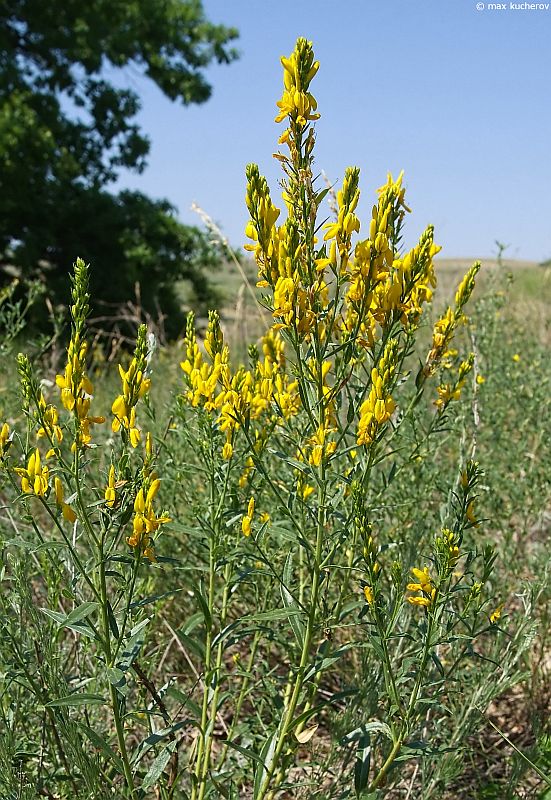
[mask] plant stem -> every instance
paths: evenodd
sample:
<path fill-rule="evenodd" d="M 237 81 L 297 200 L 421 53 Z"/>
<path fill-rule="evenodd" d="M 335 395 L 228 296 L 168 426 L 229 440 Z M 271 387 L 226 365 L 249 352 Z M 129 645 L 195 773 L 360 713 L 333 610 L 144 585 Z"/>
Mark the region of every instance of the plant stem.
<path fill-rule="evenodd" d="M 103 640 L 104 652 L 107 667 L 113 667 L 113 659 L 111 645 L 111 633 L 109 621 L 106 577 L 105 572 L 104 541 L 102 536 L 99 542 L 99 570 L 102 625 L 104 634 Z M 115 686 L 110 681 L 110 697 L 119 747 L 123 764 L 126 782 L 131 798 L 136 798 L 133 778 L 125 741 L 124 728 L 121 717 L 119 700 Z"/>

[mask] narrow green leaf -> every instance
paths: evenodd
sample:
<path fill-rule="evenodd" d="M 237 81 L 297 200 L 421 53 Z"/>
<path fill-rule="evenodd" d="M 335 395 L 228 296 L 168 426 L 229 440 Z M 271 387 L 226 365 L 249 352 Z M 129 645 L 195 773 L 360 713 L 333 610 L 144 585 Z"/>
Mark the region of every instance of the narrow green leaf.
<path fill-rule="evenodd" d="M 99 607 L 99 603 L 95 602 L 85 602 L 80 605 L 71 611 L 67 616 L 64 624 L 70 627 L 71 625 L 84 619 Z"/>
<path fill-rule="evenodd" d="M 53 700 L 45 704 L 46 707 L 72 707 L 90 705 L 97 705 L 105 703 L 105 698 L 94 694 L 77 693 Z"/>
<path fill-rule="evenodd" d="M 264 767 L 264 763 L 260 757 L 260 756 L 250 749 L 241 746 L 230 740 L 225 740 L 224 744 L 239 752 L 243 755 L 248 759 L 254 761 L 262 767 Z"/>
<path fill-rule="evenodd" d="M 253 621 L 260 622 L 282 620 L 295 615 L 299 615 L 303 613 L 299 608 L 280 608 L 265 612 L 261 612 L 257 614 L 245 616 L 241 618 L 241 622 L 247 621 L 248 622 Z"/>
<path fill-rule="evenodd" d="M 142 783 L 142 790 L 147 791 L 155 785 L 160 777 L 177 745 L 176 740 L 166 745 L 157 756 L 146 774 Z"/>
<path fill-rule="evenodd" d="M 103 752 L 105 756 L 113 762 L 121 775 L 124 775 L 124 766 L 122 760 L 106 741 L 96 731 L 79 722 L 79 726 L 83 731 L 94 747 Z"/>

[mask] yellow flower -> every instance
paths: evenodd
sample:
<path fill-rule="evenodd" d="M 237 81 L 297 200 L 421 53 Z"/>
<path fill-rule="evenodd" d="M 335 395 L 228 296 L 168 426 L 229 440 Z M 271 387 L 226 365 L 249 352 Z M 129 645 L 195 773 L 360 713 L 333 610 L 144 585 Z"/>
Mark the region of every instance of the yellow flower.
<path fill-rule="evenodd" d="M 512 359 L 513 361 L 518 363 L 519 362 L 521 358 L 519 354 L 517 353 L 515 353 L 512 357 Z"/>
<path fill-rule="evenodd" d="M 70 506 L 64 502 L 64 495 L 63 486 L 61 481 L 57 475 L 54 479 L 55 494 L 57 507 L 61 509 L 64 519 L 71 523 L 75 522 L 77 518 L 75 511 Z"/>
<path fill-rule="evenodd" d="M 476 527 L 478 527 L 478 524 L 474 506 L 474 500 L 469 502 L 466 511 L 466 516 L 468 521 Z"/>
<path fill-rule="evenodd" d="M 109 470 L 108 483 L 104 495 L 106 503 L 110 508 L 114 507 L 116 500 L 116 493 L 115 470 L 114 465 L 111 465 Z"/>
<path fill-rule="evenodd" d="M 407 598 L 407 599 L 410 604 L 424 607 L 428 608 L 431 604 L 431 599 L 421 596 L 411 596 Z"/>
<path fill-rule="evenodd" d="M 374 601 L 374 594 L 372 589 L 370 586 L 366 585 L 364 588 L 364 595 L 366 600 L 369 605 L 373 605 Z"/>
<path fill-rule="evenodd" d="M 136 448 L 140 442 L 141 434 L 136 422 L 136 404 L 150 391 L 151 381 L 145 374 L 147 358 L 146 326 L 141 325 L 138 331 L 135 354 L 127 370 L 119 364 L 119 373 L 122 385 L 122 393 L 118 395 L 112 405 L 112 412 L 114 416 L 112 423 L 112 429 L 116 434 L 122 427 L 126 432 L 132 448 Z"/>
<path fill-rule="evenodd" d="M 156 516 L 153 506 L 153 502 L 158 492 L 161 482 L 153 473 L 145 486 L 140 488 L 134 501 L 133 533 L 127 539 L 127 543 L 132 547 L 140 549 L 141 553 L 151 561 L 155 560 L 153 541 L 151 534 L 157 531 L 161 525 L 171 522 L 170 518 L 166 515 Z"/>
<path fill-rule="evenodd" d="M 64 375 L 56 375 L 56 383 L 61 391 L 61 400 L 64 407 L 75 414 L 78 425 L 76 440 L 73 444 L 72 449 L 88 446 L 91 441 L 90 424 L 102 424 L 106 419 L 102 416 L 89 416 L 93 386 L 85 374 L 87 346 L 87 342 L 81 342 L 79 333 L 74 331 L 67 350 L 67 362 Z M 57 424 L 57 410 L 51 405 L 44 413 L 44 426 L 39 430 L 38 435 L 47 435 L 51 438 L 56 437 L 59 443 L 62 437 L 61 430 Z"/>
<path fill-rule="evenodd" d="M 42 419 L 42 426 L 37 430 L 37 438 L 47 437 L 51 442 L 56 441 L 59 443 L 63 440 L 63 433 L 59 424 L 59 417 L 57 408 L 53 405 L 47 406 L 43 395 L 41 395 L 38 402 L 39 409 Z"/>
<path fill-rule="evenodd" d="M 396 407 L 395 403 L 390 394 L 391 384 L 395 369 L 395 363 L 397 348 L 396 342 L 392 339 L 387 345 L 378 366 L 372 369 L 371 378 L 371 388 L 367 398 L 360 407 L 360 417 L 358 425 L 357 444 L 369 445 L 375 438 L 378 432 L 390 419 Z"/>
<path fill-rule="evenodd" d="M 253 497 L 251 497 L 248 503 L 247 513 L 243 516 L 242 521 L 242 531 L 245 536 L 249 536 L 251 532 L 251 525 L 255 507 L 255 501 Z"/>
<path fill-rule="evenodd" d="M 303 501 L 306 501 L 315 490 L 315 487 L 309 484 L 304 484 L 299 487 L 299 495 Z"/>
<path fill-rule="evenodd" d="M 28 463 L 26 468 L 15 467 L 15 471 L 21 478 L 21 487 L 23 492 L 36 495 L 40 497 L 45 497 L 49 487 L 49 468 L 41 464 L 40 453 L 37 447 L 33 452 L 29 458 Z"/>
<path fill-rule="evenodd" d="M 4 423 L 0 431 L 0 459 L 4 458 L 8 451 L 12 441 L 13 435 L 10 431 L 7 423 Z"/>
<path fill-rule="evenodd" d="M 489 620 L 492 625 L 496 624 L 499 620 L 501 616 L 504 606 L 504 604 L 500 604 L 489 616 Z"/>
<path fill-rule="evenodd" d="M 304 127 L 309 120 L 318 120 L 320 115 L 316 112 L 317 104 L 314 98 L 308 91 L 309 85 L 319 68 L 319 62 L 315 61 L 311 43 L 300 37 L 296 43 L 295 49 L 289 58 L 282 57 L 281 62 L 284 68 L 284 91 L 282 97 L 277 104 L 280 110 L 275 120 L 277 122 L 283 121 L 287 116 L 300 127 Z"/>
<path fill-rule="evenodd" d="M 416 581 L 407 585 L 407 590 L 418 593 L 417 595 L 407 597 L 407 601 L 413 605 L 429 608 L 433 603 L 436 596 L 436 589 L 433 585 L 428 566 L 422 569 L 414 568 L 411 571 Z"/>

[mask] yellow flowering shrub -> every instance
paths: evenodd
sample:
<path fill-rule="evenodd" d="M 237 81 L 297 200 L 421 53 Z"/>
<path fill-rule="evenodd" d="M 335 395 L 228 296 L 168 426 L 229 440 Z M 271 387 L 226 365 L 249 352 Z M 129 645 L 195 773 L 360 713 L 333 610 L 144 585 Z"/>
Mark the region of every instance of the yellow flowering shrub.
<path fill-rule="evenodd" d="M 21 528 L 8 547 L 25 547 L 23 559 L 7 559 L 1 623 L 12 661 L 1 666 L 10 684 L 0 705 L 7 732 L 29 694 L 38 710 L 22 725 L 42 731 L 39 755 L 22 750 L 6 759 L 0 731 L 0 787 L 5 763 L 34 762 L 36 792 L 51 796 L 175 800 L 369 797 L 373 800 L 408 781 L 412 797 L 419 772 L 425 800 L 438 798 L 448 776 L 460 773 L 461 750 L 490 701 L 519 678 L 519 656 L 532 634 L 528 626 L 507 632 L 506 596 L 492 576 L 497 552 L 485 541 L 484 520 L 491 497 L 478 461 L 480 395 L 494 379 L 490 367 L 479 374 L 479 353 L 465 351 L 462 327 L 476 340 L 466 314 L 480 264 L 475 264 L 461 281 L 450 304 L 435 320 L 432 309 L 439 273 L 434 228 L 429 224 L 415 243 L 406 247 L 408 207 L 404 174 L 389 175 L 377 191 L 366 223 L 359 218 L 360 174 L 356 166 L 346 169 L 339 187 L 321 188 L 314 167 L 315 125 L 321 116 L 312 88 L 319 66 L 310 41 L 300 38 L 291 56 L 282 58 L 283 86 L 275 120 L 283 125 L 276 157 L 283 171 L 281 200 L 275 200 L 257 164 L 246 167 L 247 245 L 269 327 L 249 348 L 242 364 L 230 347 L 222 313 L 212 311 L 204 324 L 189 313 L 177 364 L 165 365 L 173 350 L 161 351 L 159 362 L 176 377 L 176 398 L 153 370 L 151 335 L 140 325 L 133 352 L 123 354 L 113 383 L 93 372 L 87 334 L 88 268 L 79 258 L 74 267 L 69 341 L 56 382 L 41 379 L 27 355 L 17 357 L 23 404 L 0 428 L 0 464 L 7 509 L 14 508 Z M 508 354 L 507 378 L 521 397 L 523 358 Z"/>

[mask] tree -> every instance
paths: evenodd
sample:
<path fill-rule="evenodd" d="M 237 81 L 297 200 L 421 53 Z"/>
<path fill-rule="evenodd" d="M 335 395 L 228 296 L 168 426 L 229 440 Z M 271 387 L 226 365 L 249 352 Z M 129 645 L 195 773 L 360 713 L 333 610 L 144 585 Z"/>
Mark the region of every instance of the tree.
<path fill-rule="evenodd" d="M 0 268 L 17 268 L 24 277 L 45 273 L 56 300 L 64 299 L 56 290 L 66 284 L 65 275 L 77 254 L 94 263 L 96 300 L 123 301 L 141 281 L 144 304 L 169 310 L 174 306 L 173 282 L 184 276 L 191 279 L 200 295 L 206 292 L 205 276 L 200 273 L 197 256 L 213 260 L 200 233 L 179 223 L 168 201 L 153 201 L 138 192 L 109 193 L 108 187 L 122 168 L 143 171 L 150 144 L 134 121 L 141 104 L 135 91 L 114 85 L 107 73 L 131 65 L 153 80 L 168 97 L 186 104 L 206 102 L 212 92 L 203 71 L 211 62 L 230 63 L 238 54 L 228 45 L 237 35 L 237 30 L 208 22 L 200 0 L 50 0 L 44 3 L 33 0 L 0 0 Z"/>

